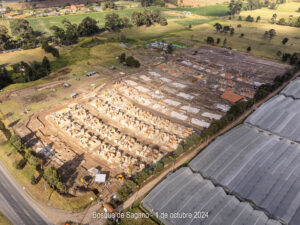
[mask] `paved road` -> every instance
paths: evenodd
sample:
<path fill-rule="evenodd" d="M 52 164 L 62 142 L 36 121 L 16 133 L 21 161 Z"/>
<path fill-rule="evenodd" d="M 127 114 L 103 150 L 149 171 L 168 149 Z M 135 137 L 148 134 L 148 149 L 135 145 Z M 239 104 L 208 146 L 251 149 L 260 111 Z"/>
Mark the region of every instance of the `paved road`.
<path fill-rule="evenodd" d="M 18 225 L 44 225 L 51 224 L 47 220 L 42 214 L 41 212 L 37 212 L 38 209 L 32 207 L 32 203 L 28 202 L 30 201 L 29 196 L 25 196 L 28 194 L 19 186 L 21 185 L 16 184 L 14 178 L 11 177 L 2 163 L 0 161 L 0 209 L 3 213 L 13 224 Z"/>

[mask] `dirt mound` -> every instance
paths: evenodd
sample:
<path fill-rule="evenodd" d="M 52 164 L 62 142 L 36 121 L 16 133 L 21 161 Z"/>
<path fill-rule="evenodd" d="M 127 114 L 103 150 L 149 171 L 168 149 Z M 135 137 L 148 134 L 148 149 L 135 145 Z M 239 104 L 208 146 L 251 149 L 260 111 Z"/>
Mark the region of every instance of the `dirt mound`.
<path fill-rule="evenodd" d="M 67 68 L 65 68 L 61 70 L 54 74 L 50 76 L 45 77 L 44 80 L 48 80 L 61 76 L 65 75 L 73 71 L 71 70 L 73 69 Z"/>

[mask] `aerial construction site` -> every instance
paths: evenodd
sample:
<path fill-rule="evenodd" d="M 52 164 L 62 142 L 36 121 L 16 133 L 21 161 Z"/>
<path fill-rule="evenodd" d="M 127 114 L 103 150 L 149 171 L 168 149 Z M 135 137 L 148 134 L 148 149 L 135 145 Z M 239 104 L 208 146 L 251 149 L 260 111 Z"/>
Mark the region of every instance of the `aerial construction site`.
<path fill-rule="evenodd" d="M 109 82 L 97 87 L 86 94 L 73 94 L 70 99 L 65 101 L 58 105 L 41 110 L 30 117 L 25 126 L 33 133 L 36 140 L 33 144 L 38 153 L 50 164 L 60 168 L 67 187 L 74 187 L 82 185 L 82 177 L 95 175 L 95 170 L 105 175 L 105 181 L 109 191 L 102 190 L 109 198 L 121 183 L 115 177 L 122 173 L 129 177 L 159 162 L 162 158 L 171 154 L 183 140 L 194 133 L 199 134 L 214 121 L 221 119 L 235 102 L 252 98 L 258 86 L 270 82 L 289 68 L 288 66 L 255 58 L 246 54 L 235 51 L 210 47 L 200 47 L 191 51 L 182 50 L 175 54 L 166 56 L 159 54 L 156 50 L 149 49 L 143 54 L 138 55 L 139 49 L 134 53 L 142 64 L 141 70 L 131 74 L 124 74 L 121 67 L 116 70 L 114 76 Z M 96 188 L 102 188 L 100 183 Z"/>

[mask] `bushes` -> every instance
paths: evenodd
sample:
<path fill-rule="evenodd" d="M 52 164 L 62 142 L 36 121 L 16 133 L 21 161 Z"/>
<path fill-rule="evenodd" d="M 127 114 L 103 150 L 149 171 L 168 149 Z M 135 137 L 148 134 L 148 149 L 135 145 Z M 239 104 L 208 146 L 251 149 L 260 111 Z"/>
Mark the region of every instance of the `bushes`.
<path fill-rule="evenodd" d="M 250 22 L 254 22 L 254 18 L 250 15 L 249 14 L 246 18 L 246 21 Z"/>
<path fill-rule="evenodd" d="M 214 44 L 214 38 L 209 36 L 209 38 L 208 36 L 206 40 L 207 44 Z"/>
<path fill-rule="evenodd" d="M 21 170 L 25 167 L 26 163 L 26 160 L 24 159 L 20 159 L 22 160 L 17 161 L 19 160 L 15 160 L 13 164 L 13 165 L 16 169 Z"/>
<path fill-rule="evenodd" d="M 120 64 L 121 63 L 125 63 L 126 65 L 130 67 L 134 67 L 136 68 L 140 67 L 140 64 L 138 60 L 137 60 L 132 56 L 130 56 L 126 58 L 126 54 L 124 53 L 122 53 L 119 57 Z"/>
<path fill-rule="evenodd" d="M 31 175 L 31 179 L 29 180 L 31 180 L 31 184 L 34 185 L 35 185 L 37 184 L 37 180 L 34 175 Z"/>
<path fill-rule="evenodd" d="M 10 141 L 11 136 L 11 132 L 7 129 L 4 123 L 0 120 L 0 129 L 3 133 L 8 141 L 9 139 Z"/>

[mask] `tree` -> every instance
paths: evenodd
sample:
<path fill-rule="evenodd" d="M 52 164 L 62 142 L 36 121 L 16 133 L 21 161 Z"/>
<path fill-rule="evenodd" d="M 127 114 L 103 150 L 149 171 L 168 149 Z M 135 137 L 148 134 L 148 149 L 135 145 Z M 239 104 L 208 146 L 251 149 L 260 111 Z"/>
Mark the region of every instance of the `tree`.
<path fill-rule="evenodd" d="M 291 54 L 287 53 L 284 53 L 282 56 L 282 61 L 285 62 L 289 59 L 291 58 Z"/>
<path fill-rule="evenodd" d="M 226 46 L 227 43 L 227 39 L 225 38 L 223 42 L 223 46 Z"/>
<path fill-rule="evenodd" d="M 243 38 L 244 37 L 244 33 L 241 33 L 240 36 L 240 38 Z"/>
<path fill-rule="evenodd" d="M 54 47 L 49 45 L 47 40 L 42 40 L 42 50 L 43 48 L 45 52 L 50 53 L 55 57 L 58 58 L 59 56 L 59 51 L 55 48 Z"/>
<path fill-rule="evenodd" d="M 126 58 L 126 54 L 124 53 L 123 53 L 119 56 L 119 60 L 121 64 L 122 63 L 125 62 Z"/>
<path fill-rule="evenodd" d="M 128 26 L 127 19 L 123 18 L 123 19 L 120 18 L 118 14 L 114 13 L 110 14 L 107 14 L 105 18 L 105 29 L 109 30 L 108 31 L 118 32 L 122 29 L 127 27 L 125 26 Z"/>
<path fill-rule="evenodd" d="M 168 24 L 167 19 L 163 16 L 162 16 L 160 11 L 158 10 L 153 11 L 149 10 L 144 10 L 144 12 L 133 12 L 132 16 L 131 17 L 132 22 L 137 26 L 144 26 L 142 25 L 150 26 L 156 23 L 158 23 L 163 26 L 165 26 Z"/>
<path fill-rule="evenodd" d="M 234 28 L 231 28 L 230 31 L 230 35 L 234 35 L 234 30 L 235 32 Z"/>
<path fill-rule="evenodd" d="M 90 17 L 85 17 L 78 26 L 78 32 L 79 36 L 90 36 L 99 32 L 100 29 L 99 28 L 97 24 L 98 22 Z"/>
<path fill-rule="evenodd" d="M 269 38 L 272 39 L 276 36 L 276 30 L 274 29 L 270 29 L 268 33 L 269 33 Z"/>
<path fill-rule="evenodd" d="M 71 45 L 77 43 L 78 39 L 78 29 L 76 24 L 72 24 L 69 20 L 65 19 L 62 22 L 65 28 L 65 31 L 64 29 L 57 26 L 52 26 L 50 29 L 54 31 L 54 35 L 56 39 L 56 43 L 64 45 Z"/>
<path fill-rule="evenodd" d="M 45 179 L 52 188 L 56 188 L 60 193 L 66 193 L 66 189 L 65 185 L 61 182 L 61 178 L 57 170 L 53 167 L 46 167 L 46 168 L 43 175 Z"/>
<path fill-rule="evenodd" d="M 262 6 L 259 0 L 248 0 L 248 5 L 247 6 L 248 10 L 253 10 L 261 8 Z"/>
<path fill-rule="evenodd" d="M 236 14 L 239 14 L 242 8 L 242 2 L 240 0 L 234 1 L 236 0 L 231 0 L 229 5 L 228 6 L 229 10 L 228 14 L 232 16 Z"/>
<path fill-rule="evenodd" d="M 258 22 L 262 19 L 260 18 L 262 17 L 258 16 L 257 15 L 256 22 Z"/>
<path fill-rule="evenodd" d="M 37 184 L 37 180 L 33 174 L 31 176 L 31 183 L 32 185 L 36 185 Z"/>
<path fill-rule="evenodd" d="M 246 21 L 250 22 L 254 22 L 254 18 L 250 15 L 249 14 L 246 18 Z"/>
<path fill-rule="evenodd" d="M 105 1 L 104 4 L 103 8 L 104 10 L 107 9 L 116 9 L 116 4 L 111 0 L 109 1 Z"/>
<path fill-rule="evenodd" d="M 9 48 L 7 48 L 8 42 L 11 38 L 8 32 L 8 30 L 5 26 L 1 25 L 0 26 L 0 50 L 4 50 Z"/>
<path fill-rule="evenodd" d="M 44 68 L 47 75 L 49 75 L 51 71 L 50 62 L 46 56 L 43 58 L 42 65 L 43 69 Z"/>
<path fill-rule="evenodd" d="M 140 171 L 142 172 L 139 172 L 136 178 L 135 179 L 135 180 L 138 185 L 141 185 L 149 176 L 149 174 L 144 171 Z"/>
<path fill-rule="evenodd" d="M 222 25 L 219 23 L 215 23 L 214 26 L 217 32 L 221 31 L 222 29 Z"/>
<path fill-rule="evenodd" d="M 174 50 L 174 49 L 172 44 L 168 44 L 166 53 L 168 54 L 172 54 Z"/>
<path fill-rule="evenodd" d="M 9 141 L 11 145 L 13 145 L 17 151 L 22 151 L 23 146 L 22 141 L 20 136 L 16 135 L 12 135 Z"/>
<path fill-rule="evenodd" d="M 247 52 L 249 52 L 253 49 L 250 47 L 251 46 L 247 47 Z"/>
<path fill-rule="evenodd" d="M 214 38 L 209 36 L 208 38 L 207 36 L 207 41 L 206 39 L 207 44 L 214 44 Z"/>
<path fill-rule="evenodd" d="M 277 13 L 273 14 L 271 20 L 273 24 L 276 22 L 277 14 L 275 14 Z"/>
<path fill-rule="evenodd" d="M 219 38 L 217 38 L 217 44 L 220 44 L 221 39 Z"/>
<path fill-rule="evenodd" d="M 285 37 L 282 41 L 282 44 L 285 45 L 288 41 L 289 39 Z"/>
<path fill-rule="evenodd" d="M 287 25 L 287 24 L 284 18 L 280 18 L 278 22 L 278 25 Z"/>
<path fill-rule="evenodd" d="M 130 67 L 136 67 L 136 68 L 140 67 L 140 65 L 139 61 L 134 58 L 133 56 L 129 56 L 126 60 L 126 65 Z"/>

